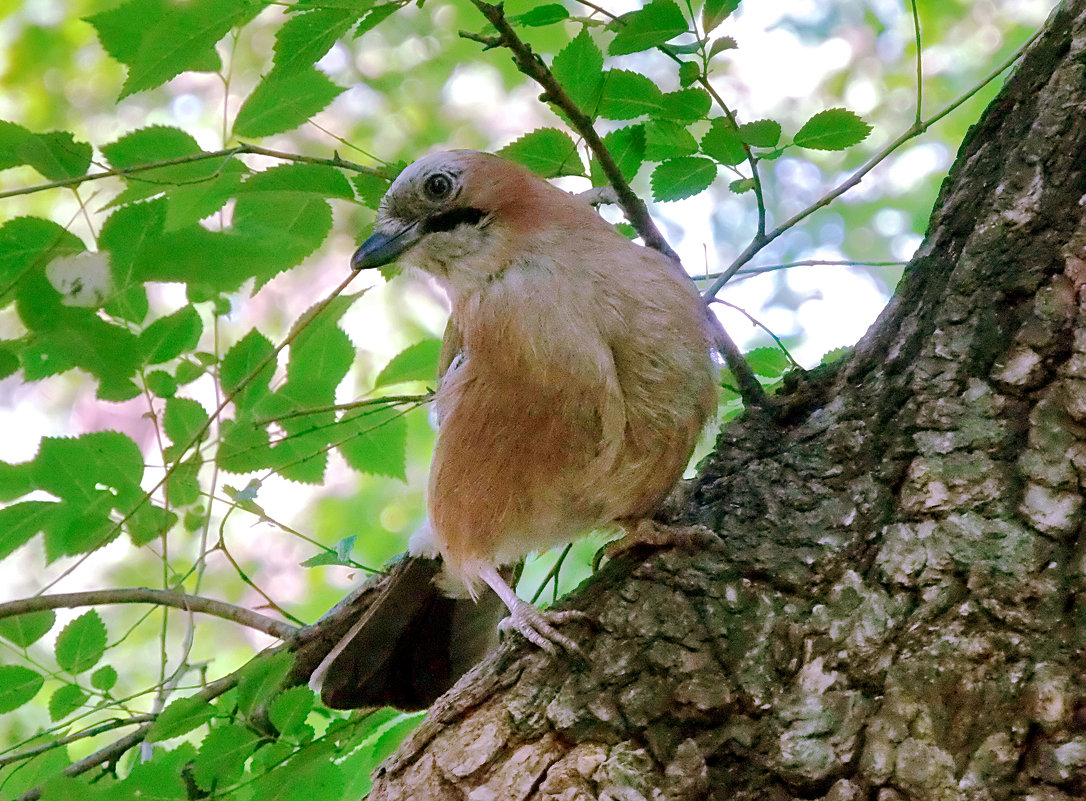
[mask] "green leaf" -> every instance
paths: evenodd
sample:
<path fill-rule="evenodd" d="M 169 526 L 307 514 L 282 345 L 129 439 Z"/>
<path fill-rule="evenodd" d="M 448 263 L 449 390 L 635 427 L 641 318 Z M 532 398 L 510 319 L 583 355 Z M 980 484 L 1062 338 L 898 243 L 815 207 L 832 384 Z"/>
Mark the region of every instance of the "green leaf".
<path fill-rule="evenodd" d="M 726 18 L 738 8 L 740 0 L 706 0 L 702 10 L 702 21 L 704 33 L 707 34 L 713 30 L 723 22 Z"/>
<path fill-rule="evenodd" d="M 618 167 L 621 174 L 627 182 L 632 181 L 642 166 L 645 156 L 645 133 L 643 124 L 636 124 L 609 132 L 603 138 L 603 142 Z M 592 185 L 598 187 L 607 185 L 609 181 L 597 159 L 593 157 L 590 163 Z"/>
<path fill-rule="evenodd" d="M 193 504 L 200 498 L 201 488 L 198 477 L 201 464 L 200 454 L 195 454 L 190 459 L 178 465 L 167 478 L 166 490 L 170 505 L 176 508 L 187 506 Z"/>
<path fill-rule="evenodd" d="M 341 170 L 331 166 L 318 164 L 284 164 L 252 175 L 242 185 L 238 193 L 239 197 L 261 193 L 261 202 L 279 199 L 295 202 L 299 200 L 294 193 L 306 193 L 316 195 L 322 198 L 333 197 L 350 200 L 354 199 L 354 193 L 349 182 Z"/>
<path fill-rule="evenodd" d="M 294 655 L 284 651 L 272 655 L 259 657 L 250 662 L 241 669 L 238 684 L 238 706 L 244 714 L 249 715 L 278 693 L 293 667 Z"/>
<path fill-rule="evenodd" d="M 196 348 L 203 330 L 203 325 L 199 314 L 192 305 L 187 305 L 171 315 L 155 320 L 139 335 L 139 348 L 143 355 L 143 364 L 160 364 Z"/>
<path fill-rule="evenodd" d="M 609 55 L 619 55 L 642 51 L 664 43 L 688 30 L 687 22 L 679 6 L 672 0 L 654 0 L 639 10 L 623 18 L 624 22 L 608 48 Z"/>
<path fill-rule="evenodd" d="M 306 686 L 298 686 L 286 690 L 273 699 L 269 709 L 269 719 L 281 735 L 289 736 L 300 728 L 304 724 L 309 713 L 314 705 L 315 698 L 312 690 Z"/>
<path fill-rule="evenodd" d="M 276 70 L 286 74 L 310 68 L 326 54 L 337 40 L 341 38 L 372 4 L 372 0 L 361 0 L 352 8 L 323 8 L 312 10 L 304 10 L 291 16 L 279 29 L 276 34 L 274 62 Z"/>
<path fill-rule="evenodd" d="M 842 150 L 863 141 L 871 131 L 871 127 L 853 112 L 842 108 L 836 108 L 817 113 L 808 120 L 793 137 L 793 143 L 803 148 L 821 150 Z"/>
<path fill-rule="evenodd" d="M 599 108 L 599 115 L 607 119 L 618 120 L 633 119 L 646 114 L 656 114 L 662 111 L 662 93 L 653 81 L 641 74 L 625 70 L 613 70 L 606 71 Z"/>
<path fill-rule="evenodd" d="M 254 328 L 246 336 L 232 346 L 223 359 L 221 369 L 221 379 L 224 391 L 233 396 L 235 405 L 244 410 L 249 409 L 258 401 L 270 394 L 269 384 L 275 370 L 274 347 L 268 339 Z"/>
<path fill-rule="evenodd" d="M 410 346 L 392 358 L 375 379 L 374 388 L 409 381 L 422 381 L 433 387 L 437 379 L 437 364 L 442 345 L 441 339 L 427 338 Z"/>
<path fill-rule="evenodd" d="M 128 76 L 121 92 L 121 97 L 158 86 L 187 70 L 216 71 L 222 67 L 214 46 L 234 27 L 243 24 L 254 17 L 266 3 L 252 0 L 189 0 L 183 3 L 167 3 L 160 0 L 134 0 L 118 8 L 89 18 L 90 23 L 96 27 L 105 50 L 128 66 Z"/>
<path fill-rule="evenodd" d="M 12 122 L 0 121 L 0 170 L 21 165 L 29 165 L 47 179 L 53 181 L 84 175 L 89 167 L 93 148 L 87 143 L 76 141 L 72 133 L 61 131 L 35 133 Z"/>
<path fill-rule="evenodd" d="M 357 539 L 357 535 L 350 535 L 339 540 L 331 546 L 331 550 L 322 551 L 318 554 L 303 561 L 301 565 L 308 568 L 327 565 L 336 565 L 351 566 L 350 554 Z"/>
<path fill-rule="evenodd" d="M 214 716 L 215 708 L 205 700 L 196 696 L 175 699 L 163 709 L 149 729 L 145 740 L 152 743 L 159 742 L 182 735 L 204 724 Z"/>
<path fill-rule="evenodd" d="M 88 697 L 87 693 L 78 686 L 73 684 L 65 684 L 56 690 L 52 695 L 48 703 L 48 709 L 51 720 L 58 721 L 74 712 L 85 703 Z"/>
<path fill-rule="evenodd" d="M 677 123 L 667 120 L 652 120 L 645 124 L 645 159 L 652 161 L 663 161 L 675 157 L 692 155 L 698 152 L 698 143 L 685 127 Z"/>
<path fill-rule="evenodd" d="M 677 200 L 697 194 L 710 186 L 717 175 L 717 165 L 709 159 L 695 156 L 688 156 L 671 159 L 662 163 L 652 172 L 651 185 L 654 199 L 661 202 Z"/>
<path fill-rule="evenodd" d="M 739 134 L 741 139 L 752 147 L 773 148 L 778 144 L 781 134 L 781 125 L 773 120 L 768 119 L 749 122 L 739 126 Z"/>
<path fill-rule="evenodd" d="M 197 433 L 204 427 L 208 420 L 208 414 L 200 403 L 194 400 L 184 398 L 172 397 L 167 402 L 164 417 L 164 431 L 174 445 L 187 446 L 193 441 Z"/>
<path fill-rule="evenodd" d="M 190 766 L 196 755 L 194 747 L 189 743 L 182 743 L 176 748 L 168 751 L 161 747 L 155 749 L 154 758 L 149 761 L 135 763 L 128 774 L 102 801 L 189 801 L 198 794 L 182 776 L 188 774 Z"/>
<path fill-rule="evenodd" d="M 555 2 L 538 6 L 523 14 L 516 15 L 509 18 L 511 24 L 529 27 L 540 27 L 554 24 L 570 18 L 569 11 L 562 5 Z"/>
<path fill-rule="evenodd" d="M 741 194 L 751 190 L 754 188 L 755 184 L 752 178 L 735 179 L 729 183 L 729 190 L 736 194 Z"/>
<path fill-rule="evenodd" d="M 379 176 L 360 173 L 351 177 L 351 181 L 363 202 L 369 209 L 377 210 L 380 201 L 387 192 L 390 185 L 390 180 Z"/>
<path fill-rule="evenodd" d="M 225 788 L 237 783 L 242 777 L 246 760 L 253 754 L 260 742 L 260 737 L 249 729 L 240 725 L 232 723 L 213 727 L 204 739 L 192 766 L 192 774 L 198 786 L 205 790 L 210 790 L 214 787 Z"/>
<path fill-rule="evenodd" d="M 28 613 L 6 618 L 0 620 L 0 636 L 19 647 L 25 648 L 37 641 L 50 631 L 55 622 L 56 616 L 54 610 L 45 610 L 37 612 Z"/>
<path fill-rule="evenodd" d="M 689 88 L 664 94 L 661 99 L 661 108 L 654 116 L 688 124 L 704 119 L 709 112 L 711 105 L 711 98 L 707 92 L 699 88 Z"/>
<path fill-rule="evenodd" d="M 830 350 L 823 356 L 820 363 L 824 365 L 832 363 L 839 360 L 850 353 L 852 348 L 848 346 L 842 346 Z"/>
<path fill-rule="evenodd" d="M 61 503 L 46 501 L 26 501 L 0 509 L 0 558 L 5 557 L 17 548 L 26 543 L 39 532 L 52 530 L 59 525 Z"/>
<path fill-rule="evenodd" d="M 724 165 L 733 166 L 742 162 L 747 159 L 742 140 L 736 127 L 727 117 L 718 117 L 713 119 L 709 130 L 702 138 L 700 145 L 702 152 Z"/>
<path fill-rule="evenodd" d="M 246 473 L 272 466 L 270 437 L 266 428 L 254 426 L 250 421 L 223 420 L 219 447 L 216 454 L 216 461 L 223 470 L 234 473 Z"/>
<path fill-rule="evenodd" d="M 582 28 L 581 32 L 564 47 L 554 58 L 551 69 L 555 77 L 575 104 L 591 118 L 595 117 L 604 79 L 602 53 L 589 34 L 587 28 Z"/>
<path fill-rule="evenodd" d="M 793 366 L 784 352 L 780 348 L 774 347 L 760 347 L 752 350 L 745 355 L 746 360 L 754 373 L 761 376 L 773 379 L 779 378 Z"/>
<path fill-rule="evenodd" d="M 370 407 L 363 410 L 348 412 L 336 428 L 335 436 L 339 449 L 351 467 L 361 472 L 406 480 L 406 445 L 407 427 L 401 411 L 390 407 Z"/>
<path fill-rule="evenodd" d="M 390 2 L 380 5 L 378 5 L 368 11 L 355 29 L 354 36 L 356 38 L 371 30 L 401 8 L 403 7 L 401 3 L 397 2 Z M 331 4 L 341 3 L 350 4 L 353 0 L 331 0 Z M 329 0 L 320 0 L 318 1 L 326 4 Z"/>
<path fill-rule="evenodd" d="M 735 39 L 729 36 L 725 36 L 717 39 L 713 42 L 709 50 L 708 57 L 712 58 L 721 52 L 732 49 L 736 49 L 738 45 Z"/>
<path fill-rule="evenodd" d="M 176 394 L 178 387 L 176 380 L 168 373 L 162 370 L 155 370 L 146 374 L 145 380 L 148 390 L 157 397 L 164 398 L 168 398 L 172 397 Z"/>
<path fill-rule="evenodd" d="M 233 132 L 236 136 L 258 138 L 295 129 L 329 105 L 345 89 L 338 86 L 314 66 L 289 72 L 274 69 L 263 78 L 241 107 L 234 122 Z"/>
<path fill-rule="evenodd" d="M 37 672 L 21 666 L 5 665 L 0 665 L 0 715 L 14 710 L 31 700 L 41 688 L 45 679 Z"/>
<path fill-rule="evenodd" d="M 118 675 L 116 669 L 111 666 L 107 665 L 96 670 L 91 676 L 90 682 L 92 687 L 104 692 L 108 691 L 114 687 L 118 679 Z"/>
<path fill-rule="evenodd" d="M 549 178 L 564 175 L 584 175 L 584 169 L 575 145 L 567 133 L 552 128 L 542 128 L 527 134 L 499 151 L 500 155 L 525 166 L 544 178 Z"/>
<path fill-rule="evenodd" d="M 701 75 L 701 68 L 696 62 L 690 61 L 683 61 L 679 67 L 679 82 L 681 87 L 688 87 L 696 81 Z"/>
<path fill-rule="evenodd" d="M 104 653 L 106 645 L 106 628 L 101 618 L 95 610 L 90 610 L 69 623 L 61 632 L 56 641 L 55 652 L 57 662 L 61 669 L 74 674 L 84 672 L 98 663 Z"/>
<path fill-rule="evenodd" d="M 53 222 L 35 217 L 21 217 L 7 221 L 0 229 L 0 290 L 6 290 L 37 267 L 56 257 L 84 252 L 84 245 L 78 237 Z M 0 296 L 5 304 L 13 298 L 11 294 Z"/>

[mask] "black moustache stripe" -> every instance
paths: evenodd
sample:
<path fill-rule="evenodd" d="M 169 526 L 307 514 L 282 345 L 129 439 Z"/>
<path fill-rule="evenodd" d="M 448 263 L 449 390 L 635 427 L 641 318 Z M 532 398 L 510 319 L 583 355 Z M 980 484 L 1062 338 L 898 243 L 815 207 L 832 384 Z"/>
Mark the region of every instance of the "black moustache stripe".
<path fill-rule="evenodd" d="M 461 225 L 478 225 L 486 215 L 481 209 L 467 207 L 465 208 L 458 208 L 429 217 L 423 225 L 423 229 L 426 234 L 444 231 L 450 231 Z"/>

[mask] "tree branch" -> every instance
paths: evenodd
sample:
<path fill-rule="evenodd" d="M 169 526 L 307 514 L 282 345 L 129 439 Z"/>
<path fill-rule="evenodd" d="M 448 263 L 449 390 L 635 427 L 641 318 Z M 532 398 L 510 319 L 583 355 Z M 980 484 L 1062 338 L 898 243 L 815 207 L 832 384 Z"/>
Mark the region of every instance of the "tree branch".
<path fill-rule="evenodd" d="M 173 591 L 148 588 L 119 588 L 115 589 L 38 596 L 0 604 L 0 619 L 13 616 L 53 609 L 100 605 L 138 603 L 153 604 L 211 615 L 243 625 L 281 639 L 286 639 L 297 633 L 297 627 L 235 605 L 203 597 Z"/>
<path fill-rule="evenodd" d="M 160 168 L 204 161 L 218 158 L 227 159 L 236 155 L 262 155 L 278 159 L 302 163 L 326 165 L 391 179 L 389 175 L 378 169 L 357 164 L 344 160 L 337 155 L 332 158 L 327 158 L 307 156 L 269 149 L 249 144 L 244 144 L 216 151 L 198 153 L 126 167 L 111 169 L 98 173 L 82 175 L 38 185 L 0 192 L 0 199 L 30 194 L 58 188 L 76 187 L 85 182 L 113 177 L 125 177 Z"/>

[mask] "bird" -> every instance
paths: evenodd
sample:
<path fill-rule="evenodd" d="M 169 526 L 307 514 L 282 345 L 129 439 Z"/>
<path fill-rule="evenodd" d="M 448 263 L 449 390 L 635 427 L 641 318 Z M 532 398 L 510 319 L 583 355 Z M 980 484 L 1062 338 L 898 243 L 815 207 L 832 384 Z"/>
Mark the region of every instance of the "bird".
<path fill-rule="evenodd" d="M 356 250 L 350 264 L 357 271 L 397 262 L 434 279 L 447 296 L 451 308 L 434 399 L 438 428 L 427 492 L 427 527 L 409 543 L 410 553 L 443 560 L 442 586 L 477 599 L 489 586 L 509 611 L 499 628 L 517 632 L 547 652 L 578 652 L 578 645 L 558 627 L 583 616 L 581 612 L 542 610 L 520 598 L 500 570 L 530 554 L 571 542 L 594 529 L 617 526 L 630 532 L 656 512 L 682 475 L 698 439 L 716 407 L 719 377 L 712 355 L 712 323 L 691 279 L 677 262 L 624 236 L 584 197 L 564 191 L 519 164 L 484 151 L 456 150 L 426 154 L 400 172 L 380 202 L 372 234 Z"/>

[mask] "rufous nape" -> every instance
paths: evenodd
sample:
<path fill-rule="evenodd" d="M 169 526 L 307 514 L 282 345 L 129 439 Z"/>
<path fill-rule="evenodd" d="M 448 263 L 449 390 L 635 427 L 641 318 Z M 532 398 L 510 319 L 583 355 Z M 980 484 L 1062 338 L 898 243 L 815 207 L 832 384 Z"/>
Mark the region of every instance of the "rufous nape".
<path fill-rule="evenodd" d="M 428 529 L 411 543 L 411 553 L 441 556 L 447 576 L 443 586 L 462 586 L 473 599 L 488 585 L 510 610 L 501 628 L 515 630 L 543 649 L 576 651 L 576 644 L 556 627 L 581 613 L 541 610 L 520 598 L 498 571 L 529 553 L 568 543 L 591 530 L 617 525 L 630 531 L 656 511 L 682 475 L 701 431 L 716 407 L 717 372 L 710 354 L 712 335 L 708 314 L 691 281 L 678 263 L 623 236 L 583 197 L 560 190 L 523 167 L 494 155 L 467 150 L 428 154 L 404 169 L 381 202 L 373 232 L 351 259 L 354 270 L 376 267 L 395 261 L 433 277 L 448 296 L 451 312 L 441 364 L 443 372 L 434 400 L 439 427 L 428 487 Z"/>

